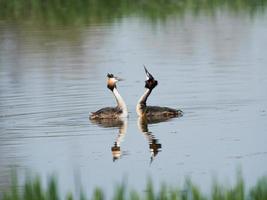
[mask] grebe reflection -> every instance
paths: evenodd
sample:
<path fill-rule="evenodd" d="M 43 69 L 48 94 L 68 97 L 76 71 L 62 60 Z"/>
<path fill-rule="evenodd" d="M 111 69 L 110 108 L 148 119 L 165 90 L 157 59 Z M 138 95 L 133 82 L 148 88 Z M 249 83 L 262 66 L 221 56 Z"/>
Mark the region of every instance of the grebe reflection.
<path fill-rule="evenodd" d="M 119 159 L 119 157 L 120 159 L 122 155 L 121 146 L 120 148 L 121 143 L 123 140 L 127 131 L 127 119 L 123 119 L 122 121 L 121 119 L 122 124 L 123 125 L 119 126 L 119 132 L 113 146 L 111 148 L 113 159 L 113 161 L 115 161 Z"/>
<path fill-rule="evenodd" d="M 93 123 L 105 128 L 117 127 L 119 128 L 119 132 L 115 140 L 114 144 L 111 148 L 112 155 L 113 161 L 120 159 L 123 154 L 121 148 L 121 144 L 124 138 L 127 131 L 128 123 L 127 118 L 122 118 L 124 119 L 91 119 L 92 123 Z"/>
<path fill-rule="evenodd" d="M 148 124 L 152 123 L 157 123 L 162 122 L 158 119 L 154 122 L 152 119 L 152 122 L 150 117 L 150 120 L 145 116 L 142 117 L 138 117 L 138 124 L 137 124 L 140 131 L 143 133 L 147 140 L 149 144 L 150 154 L 151 152 L 150 160 L 150 164 L 152 163 L 154 159 L 158 154 L 161 150 L 162 146 L 158 141 L 158 138 L 157 140 L 154 134 L 153 136 L 152 132 L 149 132 L 148 128 Z M 166 121 L 165 119 L 164 121 Z"/>

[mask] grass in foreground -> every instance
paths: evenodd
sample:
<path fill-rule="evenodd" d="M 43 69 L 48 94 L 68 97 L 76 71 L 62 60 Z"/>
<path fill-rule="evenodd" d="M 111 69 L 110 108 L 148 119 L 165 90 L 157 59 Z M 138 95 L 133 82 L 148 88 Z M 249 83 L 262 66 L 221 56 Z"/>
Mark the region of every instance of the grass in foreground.
<path fill-rule="evenodd" d="M 199 188 L 193 183 L 188 179 L 185 182 L 183 188 L 168 186 L 163 184 L 158 192 L 155 192 L 153 185 L 151 180 L 148 180 L 145 192 L 139 193 L 133 190 L 128 190 L 125 185 L 121 185 L 116 188 L 112 199 L 115 200 L 181 200 L 267 200 L 267 178 L 266 176 L 259 179 L 255 186 L 251 187 L 248 191 L 245 191 L 244 182 L 241 176 L 239 175 L 234 186 L 230 187 L 227 187 L 216 182 L 213 183 L 210 195 L 203 194 Z M 11 186 L 8 191 L 4 192 L 1 199 L 6 200 L 56 200 L 63 199 L 59 197 L 57 182 L 55 178 L 51 178 L 47 185 L 47 189 L 44 189 L 39 178 L 37 177 L 34 179 L 27 179 L 21 189 L 18 187 L 16 178 L 13 178 L 13 182 Z M 85 200 L 89 199 L 94 200 L 98 200 L 111 199 L 109 198 L 105 198 L 105 194 L 101 188 L 95 188 L 92 197 L 90 198 L 85 197 L 82 193 L 80 196 L 80 200 Z M 68 193 L 65 198 L 67 200 L 74 200 L 72 193 Z"/>

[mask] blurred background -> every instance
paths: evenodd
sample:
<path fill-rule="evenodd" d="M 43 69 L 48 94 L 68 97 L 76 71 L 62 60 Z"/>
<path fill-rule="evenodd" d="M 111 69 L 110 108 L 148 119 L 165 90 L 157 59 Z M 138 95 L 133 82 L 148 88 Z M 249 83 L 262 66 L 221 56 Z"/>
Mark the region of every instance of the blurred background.
<path fill-rule="evenodd" d="M 156 188 L 163 182 L 180 185 L 188 175 L 204 191 L 208 191 L 215 175 L 224 183 L 231 184 L 235 180 L 237 167 L 241 169 L 247 187 L 255 184 L 258 178 L 266 175 L 267 157 L 267 87 L 267 25 L 266 0 L 135 0 L 71 0 L 67 1 L 55 0 L 0 0 L 0 191 L 3 191 L 11 185 L 10 170 L 16 168 L 19 183 L 23 183 L 27 173 L 38 174 L 45 184 L 49 175 L 56 175 L 60 186 L 59 190 L 62 195 L 69 191 L 78 196 L 83 187 L 90 196 L 90 189 L 100 185 L 109 197 L 117 183 L 126 181 L 128 185 L 142 192 L 148 177 L 151 177 Z M 144 64 L 159 83 L 149 98 L 148 105 L 167 106 L 183 110 L 185 116 L 160 123 L 146 124 L 147 130 L 142 129 L 135 110 L 136 103 L 144 91 Z M 106 87 L 106 73 L 112 73 L 126 80 L 117 84 L 118 88 L 128 107 L 130 117 L 118 125 L 110 125 L 96 124 L 88 119 L 89 113 L 116 103 L 112 94 Z"/>

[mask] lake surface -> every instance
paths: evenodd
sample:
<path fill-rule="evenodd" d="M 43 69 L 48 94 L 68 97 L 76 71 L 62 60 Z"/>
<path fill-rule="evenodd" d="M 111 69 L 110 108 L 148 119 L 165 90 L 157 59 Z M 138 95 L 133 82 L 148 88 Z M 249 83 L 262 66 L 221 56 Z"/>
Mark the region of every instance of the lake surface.
<path fill-rule="evenodd" d="M 1 190 L 10 184 L 10 169 L 16 167 L 21 183 L 28 172 L 40 175 L 45 183 L 49 175 L 56 174 L 62 194 L 72 190 L 77 196 L 82 188 L 90 195 L 90 190 L 96 186 L 101 186 L 109 195 L 117 184 L 126 180 L 129 187 L 142 191 L 146 184 L 147 177 L 151 177 L 156 187 L 162 182 L 180 185 L 187 175 L 206 192 L 214 176 L 227 183 L 234 183 L 237 168 L 241 168 L 247 186 L 254 184 L 259 177 L 267 174 L 267 23 L 267 14 L 262 13 L 252 17 L 242 13 L 235 14 L 225 11 L 219 11 L 214 15 L 200 14 L 196 16 L 189 13 L 182 17 L 171 16 L 163 20 L 151 20 L 137 16 L 125 16 L 111 22 L 101 22 L 83 26 L 56 25 L 52 28 L 39 25 L 21 24 L 9 21 L 0 21 L 0 186 Z M 147 124 L 148 131 L 142 129 L 135 111 L 136 102 L 143 93 L 145 76 L 143 66 L 144 64 L 160 83 L 149 97 L 148 104 L 166 106 L 182 109 L 185 116 L 161 123 Z M 120 126 L 108 127 L 96 125 L 88 119 L 89 113 L 104 107 L 116 105 L 112 94 L 106 87 L 106 73 L 112 73 L 126 80 L 118 83 L 118 89 L 125 100 L 129 111 L 129 118 Z M 120 159 L 113 159 L 112 148 L 115 154 Z M 120 153 L 115 147 L 115 141 L 120 147 Z"/>

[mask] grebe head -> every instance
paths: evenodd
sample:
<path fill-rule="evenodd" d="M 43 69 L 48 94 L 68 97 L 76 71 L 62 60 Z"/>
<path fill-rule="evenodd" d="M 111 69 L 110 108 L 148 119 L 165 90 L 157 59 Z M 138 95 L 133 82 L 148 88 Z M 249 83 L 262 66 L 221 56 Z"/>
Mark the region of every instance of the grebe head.
<path fill-rule="evenodd" d="M 112 74 L 109 74 L 108 72 L 107 76 L 108 80 L 107 78 L 107 86 L 112 92 L 115 87 L 116 89 L 116 83 L 119 81 L 123 80 L 123 79 L 116 77 Z"/>
<path fill-rule="evenodd" d="M 155 88 L 158 84 L 158 81 L 154 79 L 154 78 L 148 71 L 144 65 L 144 67 L 145 71 L 147 80 L 145 82 L 145 88 L 147 88 L 151 90 Z"/>

